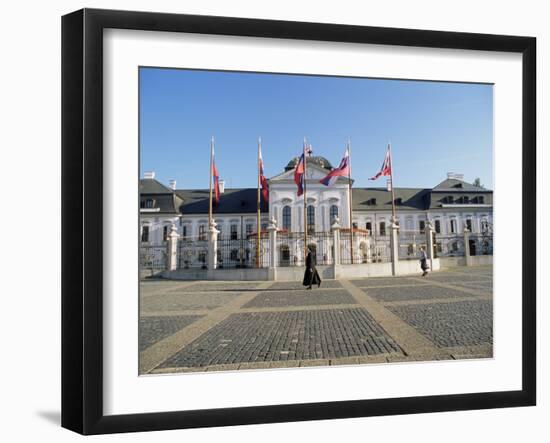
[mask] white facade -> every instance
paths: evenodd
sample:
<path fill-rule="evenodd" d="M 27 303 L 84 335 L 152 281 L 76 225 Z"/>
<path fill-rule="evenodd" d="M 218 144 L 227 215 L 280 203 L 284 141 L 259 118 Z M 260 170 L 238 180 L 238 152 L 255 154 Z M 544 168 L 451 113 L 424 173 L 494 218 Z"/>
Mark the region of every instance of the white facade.
<path fill-rule="evenodd" d="M 436 206 L 428 204 L 424 208 L 414 209 L 397 207 L 396 215 L 401 232 L 422 232 L 429 220 L 432 224 L 436 233 L 442 236 L 462 234 L 467 227 L 472 234 L 480 234 L 492 230 L 493 220 L 493 209 L 491 203 L 483 204 L 470 203 L 466 204 L 441 204 Z M 333 186 L 327 187 L 318 182 L 327 174 L 328 170 L 316 164 L 307 165 L 306 191 L 308 218 L 314 223 L 307 231 L 322 232 L 329 232 L 334 215 L 338 216 L 341 226 L 346 229 L 350 227 L 349 212 L 350 197 L 349 192 L 349 180 L 345 177 L 339 177 Z M 297 188 L 294 182 L 294 170 L 291 169 L 269 179 L 269 213 L 261 212 L 261 228 L 264 232 L 270 219 L 275 218 L 279 230 L 291 232 L 304 232 L 304 196 L 297 197 Z M 180 213 L 160 213 L 153 208 L 142 208 L 140 212 L 141 236 L 144 243 L 159 244 L 165 241 L 171 225 L 175 223 L 179 236 L 189 240 L 206 240 L 208 229 L 208 213 L 186 213 L 184 201 Z M 391 209 L 365 206 L 357 210 L 358 202 L 353 202 L 352 220 L 354 227 L 363 230 L 368 230 L 371 236 L 381 238 L 390 235 Z M 215 209 L 213 217 L 223 237 L 240 239 L 257 232 L 257 212 L 216 213 Z M 250 204 L 255 208 L 255 200 Z M 491 191 L 483 190 L 490 195 Z M 144 229 L 149 232 L 144 235 Z"/>

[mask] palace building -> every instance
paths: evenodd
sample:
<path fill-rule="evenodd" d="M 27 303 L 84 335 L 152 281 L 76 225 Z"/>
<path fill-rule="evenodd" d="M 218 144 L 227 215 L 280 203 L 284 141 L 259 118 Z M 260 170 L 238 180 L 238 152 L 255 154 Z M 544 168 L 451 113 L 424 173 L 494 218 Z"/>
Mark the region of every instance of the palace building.
<path fill-rule="evenodd" d="M 446 236 L 463 233 L 465 227 L 474 234 L 492 230 L 493 216 L 492 212 L 493 194 L 491 190 L 465 182 L 462 175 L 449 173 L 447 178 L 432 188 L 394 188 L 397 221 L 401 230 L 408 232 L 423 232 L 429 219 L 437 235 Z M 178 233 L 184 239 L 206 240 L 208 225 L 209 189 L 177 189 L 174 180 L 166 186 L 156 180 L 154 172 L 147 172 L 140 182 L 141 243 L 159 244 L 167 240 L 172 224 L 176 225 Z M 349 227 L 349 182 L 347 177 L 339 177 L 333 186 L 328 187 L 318 182 L 334 167 L 325 157 L 312 156 L 307 159 L 307 225 L 308 233 L 330 232 L 332 220 L 337 216 L 342 227 Z M 294 158 L 286 166 L 283 172 L 269 179 L 269 203 L 261 203 L 261 229 L 265 231 L 269 220 L 274 217 L 280 230 L 287 232 L 304 232 L 303 197 L 297 197 L 293 174 L 298 158 Z M 246 238 L 257 231 L 257 188 L 226 189 L 222 179 L 220 185 L 220 202 L 214 209 L 213 215 L 221 238 L 241 239 Z M 377 187 L 352 187 L 352 222 L 355 229 L 368 231 L 368 235 L 379 238 L 388 236 L 392 210 L 391 193 L 388 189 Z"/>

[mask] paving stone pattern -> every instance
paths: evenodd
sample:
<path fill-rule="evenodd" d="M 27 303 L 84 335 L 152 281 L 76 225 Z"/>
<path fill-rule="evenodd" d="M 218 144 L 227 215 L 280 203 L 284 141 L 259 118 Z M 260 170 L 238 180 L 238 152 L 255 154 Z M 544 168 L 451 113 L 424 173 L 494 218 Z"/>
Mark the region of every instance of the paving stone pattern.
<path fill-rule="evenodd" d="M 474 300 L 451 303 L 443 303 L 389 307 L 393 312 L 430 339 L 440 347 L 469 346 L 491 343 L 493 338 L 492 329 L 492 318 L 493 306 L 492 301 Z"/>
<path fill-rule="evenodd" d="M 395 352 L 399 352 L 400 348 L 378 325 L 367 311 L 361 308 L 354 309 L 281 312 L 247 313 L 235 314 L 213 328 L 164 363 L 161 367 L 201 367 L 218 364 L 230 364 L 246 362 L 325 359 Z"/>
<path fill-rule="evenodd" d="M 171 335 L 202 317 L 199 315 L 189 315 L 185 316 L 163 316 L 141 317 L 139 324 L 139 350 L 142 351 L 157 342 Z"/>
<path fill-rule="evenodd" d="M 148 296 L 142 299 L 140 308 L 143 312 L 152 311 L 171 311 L 214 308 L 225 304 L 237 297 L 239 293 L 225 292 L 210 293 L 190 292 L 183 290 L 180 292 L 171 292 Z"/>
<path fill-rule="evenodd" d="M 375 278 L 370 278 L 355 280 L 350 281 L 358 287 L 364 288 L 368 287 L 389 286 L 407 286 L 418 285 L 419 283 L 413 279 L 402 277 L 396 278 L 392 278 L 379 277 Z"/>
<path fill-rule="evenodd" d="M 226 292 L 241 292 L 250 290 L 254 290 L 258 286 L 259 282 L 198 282 L 184 289 L 187 292 L 205 292 L 212 291 L 219 292 L 217 291 Z"/>
<path fill-rule="evenodd" d="M 394 301 L 417 300 L 448 298 L 469 296 L 469 294 L 462 291 L 434 285 L 419 285 L 415 286 L 411 286 L 406 288 L 396 287 L 372 288 L 365 289 L 366 293 L 377 300 L 384 301 Z"/>
<path fill-rule="evenodd" d="M 319 305 L 350 304 L 356 304 L 355 299 L 344 289 L 329 289 L 325 290 L 316 290 L 286 291 L 282 290 L 278 291 L 268 291 L 260 294 L 244 306 L 245 308 L 260 307 L 304 306 Z"/>
<path fill-rule="evenodd" d="M 278 367 L 284 365 L 332 364 L 344 364 L 360 357 L 375 361 L 416 360 L 424 355 L 426 343 L 433 342 L 432 349 L 440 351 L 449 358 L 485 355 L 478 347 L 491 349 L 493 320 L 492 287 L 492 267 L 459 267 L 431 273 L 423 280 L 419 276 L 356 279 L 343 285 L 339 281 L 324 280 L 320 289 L 307 290 L 298 282 L 221 282 L 213 281 L 185 282 L 148 280 L 140 284 L 140 313 L 139 347 L 143 358 L 155 363 L 144 372 L 151 373 L 176 370 L 209 370 L 229 366 L 233 371 L 242 363 L 258 364 L 262 367 Z M 415 332 L 407 326 L 414 328 L 421 343 L 416 355 L 410 336 Z M 200 328 L 188 327 L 201 318 Z M 165 340 L 165 346 L 151 347 L 161 340 Z M 362 291 L 371 298 L 360 297 Z M 404 338 L 403 330 L 411 334 Z M 407 353 L 402 352 L 399 341 Z"/>
<path fill-rule="evenodd" d="M 271 286 L 270 286 L 269 290 L 303 290 L 304 286 L 299 282 L 276 282 Z M 338 280 L 323 280 L 321 284 L 321 289 L 332 288 L 330 289 L 337 288 L 342 288 L 342 286 Z"/>

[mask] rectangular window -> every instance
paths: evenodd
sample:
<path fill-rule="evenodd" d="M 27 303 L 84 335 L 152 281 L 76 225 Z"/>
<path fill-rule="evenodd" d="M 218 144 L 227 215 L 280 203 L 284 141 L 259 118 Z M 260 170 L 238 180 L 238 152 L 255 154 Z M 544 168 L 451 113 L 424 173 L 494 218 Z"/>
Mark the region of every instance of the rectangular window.
<path fill-rule="evenodd" d="M 421 220 L 420 222 L 419 220 L 419 230 L 421 234 L 424 234 L 425 232 L 425 221 Z"/>
<path fill-rule="evenodd" d="M 182 230 L 182 235 L 183 239 L 186 239 L 187 235 L 187 225 L 183 225 Z"/>
<path fill-rule="evenodd" d="M 486 220 L 482 220 L 481 224 L 481 228 L 483 233 L 487 233 L 488 231 L 488 221 Z"/>
<path fill-rule="evenodd" d="M 435 232 L 439 234 L 440 232 L 441 234 L 441 224 L 440 220 L 435 220 L 435 224 L 434 229 L 435 227 Z"/>
<path fill-rule="evenodd" d="M 366 228 L 369 232 L 369 235 L 372 235 L 372 222 L 366 222 Z"/>
<path fill-rule="evenodd" d="M 150 209 L 154 207 L 154 200 L 152 199 L 147 199 L 146 202 L 145 207 Z"/>
<path fill-rule="evenodd" d="M 483 204 L 484 204 L 484 196 L 479 196 L 478 199 L 478 203 Z"/>
<path fill-rule="evenodd" d="M 457 223 L 455 219 L 451 219 L 450 224 L 450 232 L 452 233 L 456 233 L 457 231 Z"/>
<path fill-rule="evenodd" d="M 234 240 L 238 239 L 238 233 L 237 228 L 239 227 L 235 224 L 232 224 L 230 227 L 230 231 L 231 239 Z"/>
<path fill-rule="evenodd" d="M 469 198 L 468 196 L 464 196 L 463 199 L 463 203 L 465 204 L 469 204 Z"/>
<path fill-rule="evenodd" d="M 379 226 L 380 234 L 381 236 L 385 236 L 386 234 L 386 225 L 384 221 L 382 221 Z"/>
<path fill-rule="evenodd" d="M 144 242 L 149 242 L 149 226 L 143 226 L 142 228 L 141 241 Z"/>
<path fill-rule="evenodd" d="M 247 223 L 246 226 L 246 235 L 247 237 L 252 234 L 253 230 L 253 224 L 249 223 Z"/>
<path fill-rule="evenodd" d="M 169 227 L 170 226 L 166 225 L 164 226 L 163 227 L 163 241 L 167 241 L 168 239 Z"/>
<path fill-rule="evenodd" d="M 199 234 L 198 239 L 203 241 L 206 240 L 206 229 L 205 225 L 200 225 L 199 228 Z"/>
<path fill-rule="evenodd" d="M 472 231 L 472 221 L 471 219 L 467 219 L 466 222 L 466 227 L 471 233 Z"/>

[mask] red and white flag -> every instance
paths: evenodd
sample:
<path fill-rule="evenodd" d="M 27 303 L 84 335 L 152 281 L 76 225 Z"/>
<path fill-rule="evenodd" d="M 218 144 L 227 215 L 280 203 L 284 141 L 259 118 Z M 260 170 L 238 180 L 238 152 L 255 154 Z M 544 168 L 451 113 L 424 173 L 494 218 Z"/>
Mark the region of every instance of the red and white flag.
<path fill-rule="evenodd" d="M 392 174 L 392 166 L 391 153 L 389 145 L 380 171 L 374 176 L 368 179 L 371 180 L 375 180 L 382 176 L 391 176 Z"/>
<path fill-rule="evenodd" d="M 219 177 L 219 173 L 215 164 L 214 149 L 212 145 L 212 174 L 214 186 L 214 200 L 216 205 L 218 205 L 220 201 L 220 194 Z"/>
<path fill-rule="evenodd" d="M 320 181 L 323 185 L 328 186 L 333 185 L 339 176 L 349 176 L 349 168 L 350 164 L 349 159 L 349 148 L 347 148 L 339 166 L 333 170 L 322 179 Z"/>
<path fill-rule="evenodd" d="M 269 201 L 269 186 L 266 178 L 264 174 L 264 168 L 262 156 L 261 151 L 261 146 L 259 149 L 259 175 L 261 187 L 261 191 L 263 199 L 267 204 Z"/>
<path fill-rule="evenodd" d="M 305 171 L 305 167 L 304 160 L 305 162 L 304 154 L 302 154 L 298 162 L 294 171 L 294 180 L 298 188 L 297 192 L 297 196 L 299 197 L 303 194 L 304 190 Z"/>

